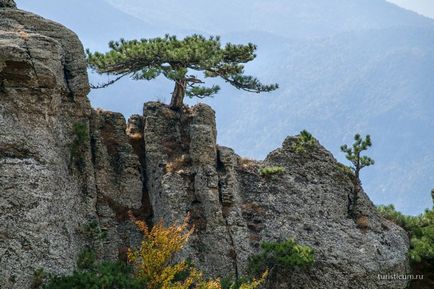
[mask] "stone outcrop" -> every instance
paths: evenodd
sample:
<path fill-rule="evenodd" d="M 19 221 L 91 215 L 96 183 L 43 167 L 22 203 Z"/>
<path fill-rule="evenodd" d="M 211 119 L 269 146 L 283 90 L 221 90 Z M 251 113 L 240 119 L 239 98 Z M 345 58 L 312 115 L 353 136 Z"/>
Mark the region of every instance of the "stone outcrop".
<path fill-rule="evenodd" d="M 89 118 L 91 109 L 86 96 L 89 90 L 82 45 L 75 34 L 53 22 L 45 20 L 35 15 L 11 8 L 0 8 L 0 213 L 0 288 L 26 288 L 35 269 L 41 267 L 58 272 L 68 272 L 73 268 L 77 254 L 84 244 L 76 230 L 94 210 L 95 193 L 89 190 L 85 196 L 80 179 L 69 172 L 69 147 L 72 137 L 72 124 Z M 90 170 L 85 168 L 84 173 L 89 175 L 87 187 L 92 187 L 93 178 Z M 82 158 L 89 159 L 90 154 L 86 153 Z"/>
<path fill-rule="evenodd" d="M 350 176 L 326 149 L 318 143 L 304 154 L 293 150 L 294 137 L 288 137 L 280 148 L 270 153 L 264 161 L 247 160 L 236 155 L 232 149 L 218 146 L 214 111 L 204 103 L 177 112 L 156 101 L 144 105 L 143 115 L 132 116 L 127 123 L 121 114 L 92 109 L 86 96 L 89 90 L 83 48 L 75 34 L 62 26 L 32 14 L 15 9 L 12 1 L 0 1 L 0 288 L 28 288 L 35 269 L 41 268 L 54 273 L 72 272 L 80 251 L 93 243 L 83 232 L 83 226 L 94 221 L 107 235 L 106 240 L 97 240 L 99 257 L 113 259 L 124 252 L 126 247 L 137 245 L 141 237 L 128 218 L 129 212 L 150 223 L 162 220 L 166 224 L 182 220 L 188 213 L 196 231 L 182 253 L 210 276 L 239 276 L 245 272 L 248 257 L 259 251 L 259 244 L 264 241 L 283 241 L 290 238 L 315 249 L 315 263 L 311 269 L 291 271 L 270 283 L 269 288 L 406 288 L 406 280 L 380 280 L 377 274 L 406 274 L 408 239 L 403 230 L 380 217 L 364 192 L 360 192 L 357 203 L 357 217 L 353 213 L 354 184 Z M 258 171 L 265 166 L 282 166 L 285 173 L 268 177 L 262 176 Z"/>
<path fill-rule="evenodd" d="M 363 191 L 359 195 L 358 208 L 363 214 L 357 219 L 351 218 L 350 205 L 354 187 L 351 178 L 342 168 L 328 151 L 326 151 L 318 142 L 313 149 L 301 154 L 294 151 L 292 144 L 296 138 L 288 137 L 280 148 L 269 154 L 263 163 L 255 164 L 261 166 L 281 166 L 285 168 L 285 173 L 277 179 L 266 179 L 258 177 L 256 172 L 248 165 L 238 170 L 243 204 L 243 215 L 249 226 L 253 246 L 257 246 L 257 241 L 268 240 L 278 241 L 290 237 L 303 244 L 311 246 L 315 251 L 315 264 L 312 269 L 302 273 L 298 272 L 290 276 L 282 276 L 282 280 L 287 280 L 273 288 L 405 288 L 405 281 L 380 281 L 377 274 L 388 274 L 394 272 L 404 273 L 408 270 L 405 256 L 408 246 L 408 239 L 402 229 L 384 220 L 378 215 L 374 206 Z"/>
<path fill-rule="evenodd" d="M 405 252 L 408 248 L 408 240 L 403 230 L 380 217 L 375 208 L 364 192 L 360 192 L 358 203 L 358 217 L 354 218 L 351 209 L 351 202 L 354 192 L 354 185 L 350 175 L 343 168 L 319 143 L 304 153 L 297 153 L 293 148 L 294 137 L 288 137 L 280 148 L 272 152 L 261 162 L 242 159 L 229 148 L 217 146 L 213 110 L 207 106 L 200 104 L 181 113 L 174 112 L 166 106 L 158 103 L 147 103 L 144 108 L 144 137 L 148 191 L 154 211 L 154 222 L 161 219 L 169 223 L 181 220 L 188 211 L 196 228 L 196 234 L 184 253 L 210 275 L 225 276 L 245 273 L 247 257 L 257 252 L 262 241 L 282 241 L 293 237 L 297 242 L 314 247 L 316 262 L 311 269 L 279 277 L 277 283 L 272 283 L 270 288 L 405 288 L 407 282 L 400 280 L 378 280 L 378 274 L 404 273 L 408 270 Z M 281 175 L 266 177 L 260 175 L 258 170 L 268 166 L 282 166 L 286 171 Z"/>
<path fill-rule="evenodd" d="M 71 272 L 81 251 L 93 241 L 80 232 L 85 225 L 96 220 L 107 233 L 108 238 L 100 251 L 102 257 L 112 257 L 117 254 L 117 250 L 132 244 L 140 238 L 130 222 L 126 222 L 128 210 L 142 211 L 143 180 L 141 166 L 125 134 L 125 120 L 118 114 L 92 111 L 87 96 L 89 89 L 83 47 L 75 34 L 62 26 L 30 13 L 11 8 L 8 1 L 1 1 L 0 13 L 0 288 L 28 288 L 35 269 L 42 268 L 49 272 L 60 273 Z M 76 127 L 81 127 L 84 131 L 81 137 L 76 134 L 81 132 Z"/>
<path fill-rule="evenodd" d="M 148 218 L 148 205 L 142 202 L 144 191 L 142 171 L 138 156 L 134 153 L 133 148 L 129 143 L 129 139 L 125 133 L 126 129 L 125 118 L 120 114 L 98 110 L 93 113 L 91 121 L 91 144 L 97 201 L 96 206 L 96 213 L 101 228 L 105 230 L 107 235 L 102 246 L 101 256 L 112 259 L 116 258 L 127 246 L 138 245 L 142 237 L 129 220 L 129 211 L 142 218 Z"/>
<path fill-rule="evenodd" d="M 16 8 L 16 4 L 15 4 L 14 0 L 0 0 L 0 8 Z"/>

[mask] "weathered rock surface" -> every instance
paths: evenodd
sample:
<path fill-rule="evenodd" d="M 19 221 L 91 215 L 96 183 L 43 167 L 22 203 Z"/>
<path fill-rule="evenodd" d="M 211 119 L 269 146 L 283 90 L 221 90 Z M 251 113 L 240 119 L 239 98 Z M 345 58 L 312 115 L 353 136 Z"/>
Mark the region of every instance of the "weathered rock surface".
<path fill-rule="evenodd" d="M 33 14 L 10 8 L 0 8 L 0 288 L 28 288 L 35 269 L 40 268 L 57 273 L 72 272 L 78 255 L 90 241 L 80 233 L 82 227 L 93 220 L 99 221 L 102 227 L 107 229 L 110 245 L 101 250 L 101 256 L 112 256 L 117 254 L 117 249 L 133 243 L 135 229 L 130 233 L 131 224 L 126 222 L 125 212 L 129 209 L 141 209 L 142 203 L 143 185 L 138 157 L 134 154 L 125 134 L 125 120 L 117 114 L 92 111 L 86 96 L 89 90 L 83 47 L 75 34 L 62 26 Z M 78 144 L 78 155 L 73 155 L 71 148 L 76 137 L 73 127 L 80 123 L 85 129 L 87 141 Z M 0 7 L 13 7 L 12 2 L 2 1 Z"/>
<path fill-rule="evenodd" d="M 91 130 L 92 134 L 91 141 L 97 199 L 96 208 L 96 212 L 101 228 L 106 231 L 107 236 L 102 245 L 101 256 L 108 258 L 115 259 L 125 246 L 137 245 L 142 237 L 129 220 L 128 212 L 131 211 L 137 216 L 147 218 L 146 211 L 147 207 L 143 207 L 142 200 L 144 192 L 143 189 L 143 179 L 141 167 L 138 156 L 133 152 L 133 148 L 129 143 L 129 139 L 125 133 L 126 127 L 125 118 L 120 114 L 98 110 L 93 113 L 91 121 Z"/>
<path fill-rule="evenodd" d="M 408 246 L 408 240 L 403 230 L 383 219 L 377 214 L 374 206 L 362 190 L 357 204 L 358 218 L 352 218 L 351 203 L 354 191 L 354 185 L 351 179 L 329 152 L 318 143 L 310 150 L 303 153 L 295 153 L 291 143 L 297 139 L 289 136 L 280 148 L 274 151 L 262 162 L 243 160 L 228 148 L 216 146 L 216 136 L 213 111 L 206 105 L 198 105 L 181 113 L 174 112 L 164 105 L 157 103 L 147 103 L 144 108 L 144 135 L 148 192 L 155 212 L 154 221 L 161 219 L 167 222 L 179 221 L 189 211 L 197 233 L 185 253 L 210 275 L 228 276 L 244 273 L 248 256 L 258 252 L 260 241 L 283 241 L 290 238 L 315 249 L 316 262 L 313 268 L 280 277 L 278 282 L 270 284 L 271 288 L 405 288 L 406 281 L 383 281 L 378 279 L 378 274 L 406 273 L 407 269 L 406 253 Z M 262 177 L 258 171 L 264 166 L 281 166 L 285 168 L 285 174 L 269 177 Z"/>
<path fill-rule="evenodd" d="M 58 272 L 68 272 L 73 268 L 75 259 L 83 243 L 76 230 L 94 210 L 95 194 L 91 190 L 85 196 L 78 178 L 69 172 L 69 145 L 71 141 L 72 124 L 87 119 L 91 110 L 86 96 L 88 89 L 86 65 L 82 55 L 83 48 L 75 34 L 53 22 L 47 21 L 35 15 L 14 9 L 0 8 L 0 213 L 0 288 L 26 288 L 35 269 L 41 267 Z M 88 182 L 90 187 L 94 179 L 87 169 L 90 176 Z"/>
<path fill-rule="evenodd" d="M 183 112 L 175 112 L 164 105 L 157 103 L 146 103 L 144 109 L 144 136 L 148 192 L 154 212 L 154 221 L 164 220 L 167 224 L 182 220 L 188 212 L 196 229 L 196 233 L 185 253 L 197 263 L 206 266 L 206 271 L 212 275 L 220 275 L 226 273 L 233 273 L 237 271 L 236 267 L 234 246 L 222 208 L 219 193 L 219 178 L 217 170 L 217 155 L 215 122 L 214 111 L 207 106 L 201 104 Z"/>
<path fill-rule="evenodd" d="M 13 1 L 0 0 L 0 288 L 28 288 L 34 269 L 41 268 L 56 273 L 72 272 L 81 249 L 93 242 L 81 233 L 83 226 L 94 220 L 107 232 L 107 239 L 97 246 L 100 258 L 114 258 L 127 247 L 138 243 L 141 237 L 128 220 L 128 211 L 147 221 L 171 223 L 182 220 L 189 212 L 196 231 L 182 255 L 190 258 L 209 275 L 218 276 L 240 275 L 246 271 L 247 257 L 257 252 L 261 241 L 281 241 L 292 238 L 315 249 L 315 264 L 310 270 L 295 270 L 269 284 L 271 288 L 405 288 L 406 282 L 402 280 L 379 280 L 377 274 L 405 274 L 408 268 L 406 256 L 408 241 L 403 230 L 381 218 L 364 192 L 360 193 L 355 211 L 353 207 L 354 185 L 350 177 L 329 153 L 319 143 L 304 153 L 296 153 L 291 145 L 296 139 L 288 136 L 281 148 L 274 151 L 263 161 L 243 160 L 229 148 L 217 146 L 214 110 L 203 104 L 175 112 L 163 104 L 155 102 L 145 104 L 143 116 L 135 115 L 126 122 L 121 114 L 91 109 L 86 95 L 89 89 L 82 46 L 75 34 L 60 25 L 29 13 L 14 9 Z M 280 175 L 264 177 L 257 172 L 262 166 L 282 165 L 286 171 Z"/>
<path fill-rule="evenodd" d="M 350 202 L 354 189 L 353 184 L 348 176 L 341 168 L 331 154 L 318 144 L 312 150 L 302 154 L 296 153 L 291 146 L 295 138 L 288 137 L 280 148 L 269 154 L 263 163 L 256 164 L 260 166 L 266 165 L 283 166 L 286 172 L 277 178 L 266 179 L 259 177 L 249 165 L 239 168 L 237 177 L 240 181 L 243 215 L 248 223 L 253 247 L 257 246 L 257 241 L 262 240 L 280 241 L 289 237 L 314 248 L 316 261 L 312 269 L 305 272 L 297 272 L 291 276 L 285 276 L 286 281 L 278 285 L 274 284 L 273 288 L 405 288 L 406 282 L 401 280 L 393 281 L 378 281 L 378 274 L 386 274 L 396 272 L 403 274 L 408 270 L 405 253 L 408 247 L 408 239 L 402 229 L 384 220 L 377 214 L 374 206 L 363 191 L 359 197 L 358 210 L 362 212 L 363 219 L 352 219 L 350 212 Z"/>
<path fill-rule="evenodd" d="M 4 7 L 5 8 L 16 8 L 16 4 L 15 4 L 14 0 L 0 0 L 0 8 Z"/>

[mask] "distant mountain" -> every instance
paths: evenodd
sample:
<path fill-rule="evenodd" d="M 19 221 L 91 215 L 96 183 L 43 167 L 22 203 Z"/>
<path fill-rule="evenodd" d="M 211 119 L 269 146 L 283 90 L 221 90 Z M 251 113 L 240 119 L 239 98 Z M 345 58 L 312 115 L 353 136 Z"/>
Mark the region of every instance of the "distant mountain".
<path fill-rule="evenodd" d="M 224 85 L 217 98 L 205 100 L 216 109 L 220 143 L 235 148 L 241 155 L 260 158 L 280 144 L 287 135 L 296 133 L 305 128 L 310 131 L 344 163 L 344 158 L 339 149 L 340 144 L 351 143 L 354 133 L 372 134 L 374 145 L 369 153 L 378 162 L 361 174 L 364 187 L 375 203 L 394 203 L 398 209 L 414 215 L 431 205 L 429 192 L 434 186 L 434 129 L 434 21 L 382 0 L 253 0 L 248 2 L 241 0 L 210 1 L 196 0 L 175 1 L 109 0 L 88 1 L 82 0 L 60 2 L 52 0 L 30 1 L 18 2 L 27 9 L 57 20 L 77 31 L 87 47 L 100 49 L 110 39 L 147 37 L 169 33 L 181 35 L 194 32 L 222 35 L 222 40 L 242 43 L 250 41 L 258 44 L 258 57 L 246 70 L 266 82 L 278 82 L 282 88 L 270 94 L 248 94 Z M 172 84 L 164 80 L 149 83 L 126 80 L 105 90 L 92 92 L 91 100 L 94 105 L 128 114 L 141 112 L 143 101 L 154 99 L 169 101 Z"/>
<path fill-rule="evenodd" d="M 105 49 L 109 41 L 122 37 L 129 38 L 142 38 L 144 33 L 148 35 L 160 33 L 158 29 L 147 21 L 135 17 L 125 13 L 113 7 L 104 0 L 94 0 L 90 1 L 78 0 L 63 1 L 53 0 L 18 0 L 17 4 L 19 8 L 30 11 L 61 23 L 76 32 L 84 43 L 87 48 L 98 49 Z"/>
<path fill-rule="evenodd" d="M 261 31 L 292 38 L 321 37 L 347 31 L 401 27 L 407 24 L 420 27 L 432 25 L 432 21 L 409 11 L 400 8 L 383 0 L 292 0 L 252 0 L 247 2 L 243 0 L 227 0 L 215 1 L 193 0 L 176 1 L 168 0 L 153 1 L 133 0 L 105 0 L 114 6 L 130 14 L 142 19 L 146 19 L 159 27 L 169 30 L 174 28 L 193 29 L 200 29 L 209 33 L 218 34 L 250 30 Z"/>
<path fill-rule="evenodd" d="M 388 1 L 396 4 L 404 8 L 409 9 L 426 16 L 432 18 L 434 18 L 434 4 L 432 0 L 386 0 Z"/>
<path fill-rule="evenodd" d="M 343 154 L 338 151 L 341 144 L 350 143 L 354 133 L 372 134 L 374 146 L 369 154 L 377 161 L 376 165 L 365 170 L 362 174 L 363 185 L 376 203 L 394 203 L 406 212 L 416 212 L 430 204 L 429 190 L 434 186 L 433 168 L 434 126 L 434 84 L 433 80 L 434 70 L 434 29 L 406 28 L 391 28 L 382 30 L 351 32 L 320 40 L 290 41 L 279 47 L 262 53 L 252 71 L 256 75 L 261 74 L 261 79 L 274 80 L 281 84 L 280 90 L 270 95 L 254 95 L 240 94 L 235 98 L 227 98 L 225 116 L 220 118 L 220 143 L 237 146 L 239 154 L 255 157 L 262 156 L 279 145 L 284 137 L 306 128 L 310 131 L 344 163 Z"/>

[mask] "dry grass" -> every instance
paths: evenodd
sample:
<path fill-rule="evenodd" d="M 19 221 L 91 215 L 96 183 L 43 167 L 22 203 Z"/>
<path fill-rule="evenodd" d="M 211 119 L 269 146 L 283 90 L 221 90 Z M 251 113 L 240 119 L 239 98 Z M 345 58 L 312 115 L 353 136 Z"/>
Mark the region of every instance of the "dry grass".
<path fill-rule="evenodd" d="M 142 139 L 143 135 L 140 133 L 129 133 L 128 136 L 130 139 L 131 140 L 138 141 Z"/>
<path fill-rule="evenodd" d="M 362 215 L 362 216 L 357 217 L 356 221 L 357 227 L 363 230 L 367 230 L 369 227 L 369 220 L 367 216 Z"/>
<path fill-rule="evenodd" d="M 26 41 L 29 39 L 29 34 L 27 32 L 23 31 L 19 31 L 19 34 L 20 38 L 21 38 Z"/>
<path fill-rule="evenodd" d="M 165 169 L 166 173 L 182 173 L 184 168 L 190 163 L 190 160 L 188 156 L 184 154 L 180 156 L 173 160 L 168 162 L 165 166 Z"/>
<path fill-rule="evenodd" d="M 256 161 L 252 159 L 248 158 L 242 158 L 244 157 L 240 158 L 239 163 L 239 164 L 241 167 L 246 169 L 253 168 L 256 166 Z"/>

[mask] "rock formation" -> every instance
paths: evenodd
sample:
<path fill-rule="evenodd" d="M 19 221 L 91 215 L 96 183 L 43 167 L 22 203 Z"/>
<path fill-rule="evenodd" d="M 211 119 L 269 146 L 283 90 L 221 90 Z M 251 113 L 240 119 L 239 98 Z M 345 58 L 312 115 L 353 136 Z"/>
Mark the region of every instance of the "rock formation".
<path fill-rule="evenodd" d="M 16 4 L 15 4 L 14 0 L 0 0 L 0 8 L 16 8 Z"/>
<path fill-rule="evenodd" d="M 365 193 L 361 192 L 357 205 L 360 218 L 355 218 L 349 213 L 354 187 L 351 178 L 329 152 L 318 143 L 309 151 L 298 153 L 292 147 L 296 138 L 288 137 L 280 148 L 270 153 L 264 161 L 243 160 L 229 148 L 218 146 L 214 110 L 202 104 L 176 112 L 157 102 L 145 103 L 143 116 L 135 115 L 126 122 L 121 114 L 92 109 L 86 96 L 89 90 L 83 48 L 76 35 L 60 25 L 32 14 L 15 9 L 12 1 L 2 0 L 0 6 L 0 288 L 28 288 L 35 269 L 40 268 L 56 273 L 72 272 L 79 252 L 90 242 L 81 229 L 89 222 L 96 221 L 107 233 L 107 238 L 99 249 L 100 258 L 114 258 L 127 247 L 137 244 L 141 237 L 128 219 L 128 211 L 150 222 L 162 220 L 167 223 L 179 221 L 189 212 L 196 232 L 182 254 L 189 257 L 209 275 L 218 276 L 239 275 L 245 272 L 248 256 L 257 252 L 261 241 L 282 241 L 290 238 L 314 248 L 316 261 L 312 269 L 295 271 L 285 276 L 281 276 L 271 285 L 275 288 L 406 288 L 406 280 L 379 280 L 377 274 L 404 274 L 408 271 L 406 254 L 409 240 L 403 230 L 380 217 Z M 284 174 L 269 177 L 258 174 L 260 168 L 275 165 L 284 167 Z"/>
<path fill-rule="evenodd" d="M 181 113 L 174 112 L 164 105 L 157 103 L 147 103 L 144 108 L 143 120 L 148 192 L 154 212 L 154 221 L 161 219 L 169 223 L 179 220 L 189 211 L 197 232 L 185 253 L 210 275 L 236 275 L 245 272 L 247 258 L 258 250 L 261 241 L 281 241 L 292 238 L 315 249 L 316 262 L 311 270 L 295 272 L 289 276 L 282 276 L 272 288 L 405 288 L 405 281 L 378 280 L 378 274 L 389 274 L 408 271 L 405 252 L 409 244 L 406 235 L 400 228 L 381 218 L 363 191 L 358 202 L 359 218 L 353 219 L 350 209 L 354 186 L 349 175 L 327 150 L 318 143 L 309 151 L 298 153 L 293 148 L 294 137 L 288 137 L 280 148 L 270 153 L 264 161 L 260 162 L 242 159 L 229 148 L 217 146 L 213 110 L 207 106 L 200 104 Z M 259 175 L 259 169 L 268 166 L 281 166 L 285 168 L 284 174 L 267 178 Z"/>
<path fill-rule="evenodd" d="M 78 255 L 89 241 L 81 232 L 82 227 L 96 219 L 107 232 L 108 238 L 100 256 L 112 257 L 124 246 L 130 246 L 135 232 L 129 232 L 131 225 L 126 214 L 128 210 L 139 210 L 142 206 L 143 183 L 142 172 L 138 157 L 133 151 L 125 132 L 125 120 L 118 114 L 92 110 L 86 95 L 89 90 L 83 47 L 75 34 L 62 26 L 27 12 L 9 8 L 0 8 L 0 221 L 0 287 L 4 289 L 15 288 L 27 288 L 35 269 L 42 268 L 49 272 L 64 273 L 73 270 Z M 85 129 L 83 143 L 77 143 L 77 124 Z"/>

